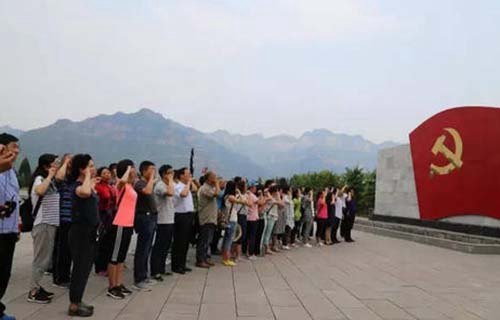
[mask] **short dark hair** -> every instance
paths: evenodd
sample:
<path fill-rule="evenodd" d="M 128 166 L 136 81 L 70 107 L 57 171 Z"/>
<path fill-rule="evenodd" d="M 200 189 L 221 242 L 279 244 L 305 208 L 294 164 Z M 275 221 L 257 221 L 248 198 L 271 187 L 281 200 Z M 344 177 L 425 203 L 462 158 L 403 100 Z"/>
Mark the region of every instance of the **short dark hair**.
<path fill-rule="evenodd" d="M 235 181 L 236 185 L 237 184 L 237 188 L 239 189 L 241 193 L 245 193 L 247 190 L 247 185 L 245 180 L 243 179 L 241 179 L 237 182 Z"/>
<path fill-rule="evenodd" d="M 8 133 L 3 133 L 1 134 L 0 135 L 0 144 L 4 145 L 8 145 L 10 143 L 14 142 L 18 142 L 19 140 L 18 138 Z"/>
<path fill-rule="evenodd" d="M 152 162 L 148 160 L 144 160 L 146 161 L 141 162 L 139 168 L 139 170 L 141 174 L 142 176 L 147 169 L 151 166 L 155 166 L 156 165 Z"/>
<path fill-rule="evenodd" d="M 101 176 L 103 171 L 105 170 L 109 170 L 109 171 L 111 170 L 107 167 L 100 167 L 99 169 L 98 167 L 97 174 L 99 176 Z"/>
<path fill-rule="evenodd" d="M 269 190 L 269 191 L 271 194 L 279 191 L 279 190 L 278 186 L 274 185 L 270 187 Z"/>
<path fill-rule="evenodd" d="M 233 180 L 236 184 L 237 186 L 243 179 L 243 178 L 239 176 L 235 176 Z"/>
<path fill-rule="evenodd" d="M 182 167 L 184 168 L 181 168 L 175 171 L 175 177 L 176 179 L 180 179 L 180 177 L 184 174 L 187 169 L 188 171 L 188 168 L 186 167 Z"/>
<path fill-rule="evenodd" d="M 117 165 L 117 163 L 111 163 L 111 165 L 110 163 L 108 167 L 111 171 L 115 169 L 116 169 Z"/>
<path fill-rule="evenodd" d="M 272 184 L 274 184 L 275 181 L 273 180 L 266 180 L 264 186 L 265 188 L 269 188 Z"/>
<path fill-rule="evenodd" d="M 122 178 L 123 176 L 126 172 L 129 166 L 131 167 L 135 167 L 134 163 L 132 160 L 128 159 L 126 159 L 119 161 L 117 164 L 117 174 L 116 174 L 118 178 Z"/>
<path fill-rule="evenodd" d="M 207 180 L 207 175 L 204 175 L 200 177 L 199 181 L 200 185 L 206 184 L 205 183 Z"/>
<path fill-rule="evenodd" d="M 70 180 L 72 181 L 76 181 L 80 175 L 80 170 L 83 169 L 87 168 L 88 165 L 92 158 L 89 154 L 76 154 L 72 159 L 72 164 L 70 176 Z"/>
<path fill-rule="evenodd" d="M 159 172 L 160 178 L 163 178 L 164 174 L 171 169 L 172 169 L 172 166 L 167 164 L 168 165 L 163 165 L 159 168 Z"/>

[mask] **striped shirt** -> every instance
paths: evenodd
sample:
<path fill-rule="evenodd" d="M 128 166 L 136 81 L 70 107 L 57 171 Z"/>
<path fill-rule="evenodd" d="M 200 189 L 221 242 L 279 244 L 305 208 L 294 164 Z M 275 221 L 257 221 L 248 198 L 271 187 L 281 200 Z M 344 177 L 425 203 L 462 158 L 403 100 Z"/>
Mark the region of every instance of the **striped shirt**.
<path fill-rule="evenodd" d="M 47 189 L 35 218 L 34 225 L 35 226 L 39 224 L 47 224 L 57 226 L 59 226 L 60 222 L 60 195 L 54 182 L 52 181 Z M 31 196 L 33 209 L 35 209 L 39 198 L 34 189 L 39 185 L 43 183 L 44 179 L 42 176 L 37 176 L 32 187 Z"/>

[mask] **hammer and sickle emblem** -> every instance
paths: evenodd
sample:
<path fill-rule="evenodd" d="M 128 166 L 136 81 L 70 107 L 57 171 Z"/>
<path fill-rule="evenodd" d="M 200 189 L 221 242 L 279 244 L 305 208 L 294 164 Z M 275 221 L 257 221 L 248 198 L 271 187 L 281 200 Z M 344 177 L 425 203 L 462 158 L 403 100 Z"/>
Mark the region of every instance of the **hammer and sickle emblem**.
<path fill-rule="evenodd" d="M 463 143 L 460 135 L 456 129 L 450 128 L 443 129 L 452 136 L 455 146 L 455 152 L 452 152 L 444 143 L 447 137 L 443 134 L 437 138 L 431 151 L 436 156 L 441 153 L 449 162 L 446 166 L 438 166 L 434 164 L 430 164 L 431 176 L 436 175 L 444 175 L 448 174 L 457 169 L 461 168 L 463 164 L 462 158 L 463 150 Z"/>

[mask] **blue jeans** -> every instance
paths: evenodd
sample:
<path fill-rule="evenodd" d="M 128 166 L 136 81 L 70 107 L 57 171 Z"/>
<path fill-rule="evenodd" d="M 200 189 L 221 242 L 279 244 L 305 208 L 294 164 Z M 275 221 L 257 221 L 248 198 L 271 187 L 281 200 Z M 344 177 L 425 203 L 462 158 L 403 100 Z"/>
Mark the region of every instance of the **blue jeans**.
<path fill-rule="evenodd" d="M 274 218 L 266 217 L 267 221 L 265 229 L 263 235 L 263 245 L 269 245 L 271 238 L 273 232 L 274 226 L 277 220 Z"/>
<path fill-rule="evenodd" d="M 151 251 L 154 234 L 156 227 L 157 215 L 149 214 L 150 215 L 142 214 L 136 214 L 134 224 L 134 231 L 138 234 L 134 259 L 134 280 L 136 284 L 144 281 L 148 278 L 148 259 Z"/>
<path fill-rule="evenodd" d="M 230 251 L 232 243 L 233 236 L 236 228 L 236 223 L 238 222 L 229 222 L 225 230 L 222 247 L 223 252 L 224 251 Z"/>

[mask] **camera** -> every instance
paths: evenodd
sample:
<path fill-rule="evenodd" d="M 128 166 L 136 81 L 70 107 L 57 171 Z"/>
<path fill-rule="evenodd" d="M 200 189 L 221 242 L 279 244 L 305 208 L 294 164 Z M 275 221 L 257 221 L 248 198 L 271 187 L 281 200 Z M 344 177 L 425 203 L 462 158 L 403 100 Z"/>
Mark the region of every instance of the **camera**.
<path fill-rule="evenodd" d="M 7 201 L 2 205 L 0 205 L 0 219 L 9 218 L 15 210 L 17 206 L 17 204 L 15 201 L 11 200 L 12 201 Z"/>

